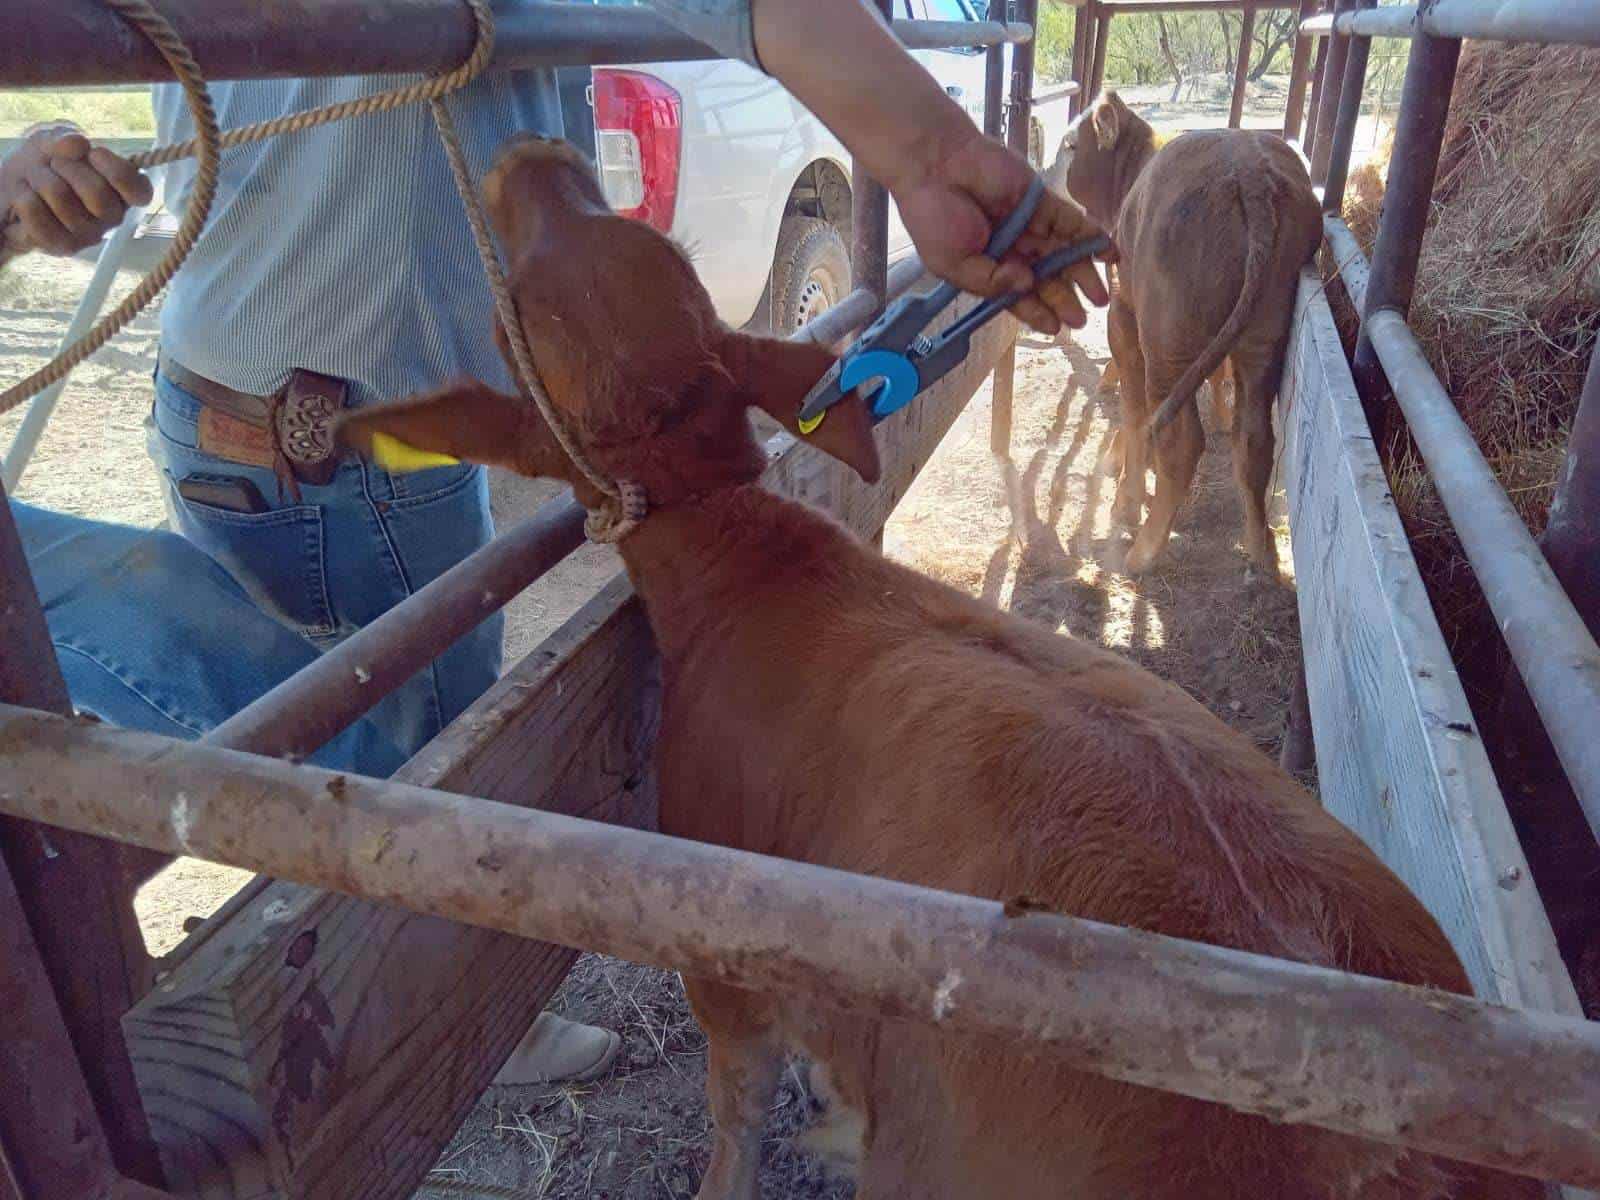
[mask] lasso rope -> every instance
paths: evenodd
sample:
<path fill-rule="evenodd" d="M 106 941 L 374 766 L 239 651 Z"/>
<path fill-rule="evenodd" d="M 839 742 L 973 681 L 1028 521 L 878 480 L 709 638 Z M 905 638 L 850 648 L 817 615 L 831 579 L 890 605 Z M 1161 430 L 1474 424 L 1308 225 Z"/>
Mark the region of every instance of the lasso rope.
<path fill-rule="evenodd" d="M 172 248 L 115 310 L 100 320 L 89 332 L 27 378 L 0 393 L 0 414 L 8 411 L 66 377 L 78 365 L 102 347 L 136 317 L 160 293 L 190 253 L 207 220 L 215 193 L 220 153 L 220 138 L 215 112 L 197 64 L 174 27 L 145 0 L 104 0 L 119 16 L 145 34 L 156 47 L 183 86 L 198 136 L 188 145 L 199 160 L 193 192 Z"/>
<path fill-rule="evenodd" d="M 220 132 L 202 72 L 176 29 L 145 0 L 102 0 L 120 16 L 146 35 L 166 60 L 184 90 L 196 130 L 196 138 L 130 156 L 131 164 L 142 169 L 191 157 L 199 159 L 195 183 L 172 248 L 116 310 L 98 322 L 91 331 L 29 377 L 0 393 L 0 415 L 59 381 L 129 324 L 159 294 L 189 255 L 207 221 L 214 198 L 221 150 L 348 119 L 388 111 L 413 103 L 428 102 L 482 262 L 495 307 L 510 346 L 520 384 L 581 474 L 606 498 L 601 508 L 590 512 L 585 531 L 594 542 L 615 542 L 626 536 L 646 514 L 647 500 L 638 485 L 611 480 L 591 464 L 541 385 L 454 123 L 442 98 L 474 81 L 486 68 L 494 52 L 495 24 L 489 0 L 465 0 L 476 21 L 476 41 L 470 57 L 454 71 L 381 93 Z"/>

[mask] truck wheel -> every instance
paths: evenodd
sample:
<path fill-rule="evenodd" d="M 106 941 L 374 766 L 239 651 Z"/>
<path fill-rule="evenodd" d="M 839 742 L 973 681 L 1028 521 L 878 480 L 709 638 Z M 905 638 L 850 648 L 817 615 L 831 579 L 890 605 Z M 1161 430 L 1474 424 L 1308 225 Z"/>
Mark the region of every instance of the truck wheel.
<path fill-rule="evenodd" d="M 783 218 L 771 276 L 772 326 L 775 336 L 787 337 L 847 297 L 852 287 L 852 276 L 848 253 L 839 231 L 825 220 L 798 215 Z"/>

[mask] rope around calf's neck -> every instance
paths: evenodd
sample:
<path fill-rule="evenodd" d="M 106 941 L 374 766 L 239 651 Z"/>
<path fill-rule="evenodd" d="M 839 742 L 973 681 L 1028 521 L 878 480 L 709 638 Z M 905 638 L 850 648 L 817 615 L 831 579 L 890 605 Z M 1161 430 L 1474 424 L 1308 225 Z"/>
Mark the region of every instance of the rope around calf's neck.
<path fill-rule="evenodd" d="M 428 101 L 484 267 L 486 278 L 511 350 L 520 384 L 582 475 L 607 498 L 601 509 L 591 512 L 585 528 L 592 541 L 615 543 L 632 531 L 648 510 L 645 494 L 636 484 L 610 480 L 590 463 L 541 385 L 456 130 L 442 98 L 474 81 L 487 67 L 494 49 L 495 23 L 489 0 L 464 0 L 476 21 L 476 40 L 469 59 L 450 72 L 395 89 L 221 132 L 201 69 L 176 29 L 146 0 L 102 0 L 109 7 L 146 36 L 160 52 L 184 90 L 196 130 L 196 138 L 130 156 L 131 164 L 142 169 L 193 157 L 198 159 L 196 178 L 172 248 L 129 296 L 82 338 L 19 383 L 0 392 L 0 414 L 10 410 L 59 381 L 121 331 L 153 301 L 186 260 L 210 216 L 222 149 L 424 101 Z"/>
<path fill-rule="evenodd" d="M 599 510 L 591 510 L 584 527 L 590 540 L 600 543 L 616 543 L 628 535 L 645 515 L 648 506 L 643 491 L 635 483 L 613 481 L 598 471 L 588 460 L 541 385 L 533 359 L 490 232 L 479 194 L 471 179 L 456 127 L 443 98 L 434 98 L 429 105 L 454 178 L 522 388 L 534 402 L 561 447 L 587 480 L 607 498 Z"/>

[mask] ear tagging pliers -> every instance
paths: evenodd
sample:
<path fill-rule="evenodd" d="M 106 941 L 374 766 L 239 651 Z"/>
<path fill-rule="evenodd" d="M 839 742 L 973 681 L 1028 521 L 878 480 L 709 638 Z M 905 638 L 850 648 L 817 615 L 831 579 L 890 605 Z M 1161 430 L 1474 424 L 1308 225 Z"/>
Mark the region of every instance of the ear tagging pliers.
<path fill-rule="evenodd" d="M 799 411 L 797 425 L 804 435 L 818 428 L 828 411 L 859 386 L 878 378 L 882 382 L 866 397 L 874 423 L 881 422 L 966 359 L 974 333 L 1025 295 L 1015 291 L 983 302 L 947 328 L 932 335 L 922 333 L 961 293 L 947 282 L 926 293 L 906 296 L 889 307 L 859 338 L 808 393 Z M 998 261 L 1013 247 L 1030 222 L 1044 193 L 1044 181 L 1036 177 L 1019 205 L 993 235 L 984 253 Z M 1036 280 L 1043 281 L 1111 247 L 1110 239 L 1104 235 L 1060 249 L 1032 264 Z"/>

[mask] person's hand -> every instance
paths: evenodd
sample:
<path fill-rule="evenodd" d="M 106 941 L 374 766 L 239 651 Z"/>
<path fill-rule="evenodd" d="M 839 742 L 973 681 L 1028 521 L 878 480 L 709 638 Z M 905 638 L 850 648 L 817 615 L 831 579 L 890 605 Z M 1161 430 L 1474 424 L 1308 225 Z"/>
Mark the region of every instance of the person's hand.
<path fill-rule="evenodd" d="M 0 257 L 36 250 L 65 257 L 94 244 L 122 221 L 129 207 L 148 205 L 154 192 L 149 179 L 125 159 L 102 147 L 95 147 L 71 124 L 60 123 L 34 129 L 14 152 L 0 162 Z"/>
<path fill-rule="evenodd" d="M 1078 292 L 1095 305 L 1107 305 L 1110 296 L 1093 262 L 1087 259 L 1036 287 L 1030 263 L 1063 246 L 1087 240 L 1104 232 L 1079 206 L 1047 189 L 1025 233 L 1004 260 L 997 263 L 983 253 L 992 232 L 1020 203 L 1036 174 L 1018 154 L 969 126 L 971 133 L 931 156 L 927 164 L 890 185 L 902 218 L 926 266 L 934 274 L 968 292 L 987 298 L 1013 291 L 1030 292 L 1012 310 L 1020 320 L 1051 336 L 1063 325 L 1081 328 L 1087 319 Z M 1115 261 L 1114 250 L 1098 256 L 1105 262 Z"/>

